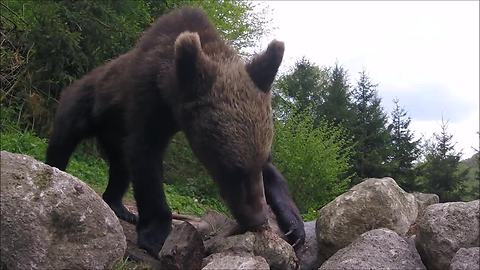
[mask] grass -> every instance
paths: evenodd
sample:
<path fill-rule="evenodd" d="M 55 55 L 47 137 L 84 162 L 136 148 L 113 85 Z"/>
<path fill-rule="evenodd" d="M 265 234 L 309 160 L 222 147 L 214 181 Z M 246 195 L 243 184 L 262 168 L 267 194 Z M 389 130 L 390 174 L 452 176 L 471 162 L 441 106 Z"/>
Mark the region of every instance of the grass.
<path fill-rule="evenodd" d="M 108 166 L 104 160 L 98 156 L 88 151 L 88 147 L 84 144 L 77 149 L 70 160 L 67 172 L 77 177 L 86 183 L 100 194 L 105 190 L 108 179 Z M 227 212 L 225 206 L 215 198 L 207 198 L 198 196 L 188 195 L 188 189 L 184 189 L 180 186 L 176 186 L 172 184 L 165 184 L 166 196 L 172 211 L 183 214 L 201 215 L 210 209 L 222 212 Z M 33 133 L 28 131 L 22 132 L 14 128 L 8 128 L 6 131 L 3 127 L 0 136 L 0 149 L 9 152 L 23 154 L 31 156 L 43 163 L 47 147 L 47 140 L 40 138 Z M 127 193 L 124 199 L 128 202 L 133 202 L 133 196 L 131 188 Z M 175 171 L 170 171 L 170 175 L 175 175 Z"/>
<path fill-rule="evenodd" d="M 123 258 L 123 259 L 117 262 L 113 265 L 112 270 L 145 270 L 150 269 L 152 268 L 148 265 L 134 262 L 126 258 Z"/>

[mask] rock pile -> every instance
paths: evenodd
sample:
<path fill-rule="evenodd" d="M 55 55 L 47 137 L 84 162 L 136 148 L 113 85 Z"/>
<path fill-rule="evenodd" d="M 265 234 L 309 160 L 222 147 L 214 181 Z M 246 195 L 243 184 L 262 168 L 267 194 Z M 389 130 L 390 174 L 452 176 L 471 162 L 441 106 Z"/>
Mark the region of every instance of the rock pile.
<path fill-rule="evenodd" d="M 219 213 L 209 212 L 200 218 L 176 215 L 177 220 L 159 255 L 158 261 L 136 247 L 136 234 L 134 226 L 125 222 L 120 223 L 113 213 L 96 193 L 76 178 L 25 156 L 1 152 L 1 269 L 110 269 L 122 256 L 149 265 L 154 269 L 377 269 L 478 269 L 480 238 L 479 231 L 480 200 L 469 202 L 438 203 L 438 196 L 434 194 L 406 193 L 390 178 L 368 179 L 357 185 L 322 208 L 316 221 L 305 222 L 306 244 L 295 252 L 276 229 L 232 235 L 237 225 L 235 221 Z"/>
<path fill-rule="evenodd" d="M 417 216 L 417 203 L 414 196 L 403 191 L 395 182 L 392 178 L 385 178 L 381 179 L 368 179 L 355 186 L 345 193 L 339 196 L 320 210 L 316 225 L 316 233 L 320 254 L 320 260 L 323 261 L 340 249 L 345 247 L 351 243 L 362 234 L 371 230 L 379 228 L 387 228 L 394 231 L 400 235 L 405 235 L 409 229 L 410 225 L 414 222 Z"/>
<path fill-rule="evenodd" d="M 402 269 L 478 269 L 478 248 L 480 244 L 479 229 L 480 201 L 443 203 L 438 203 L 438 196 L 434 194 L 426 194 L 416 193 L 412 195 L 405 192 L 390 177 L 381 179 L 368 179 L 338 197 L 319 211 L 316 227 L 319 253 L 320 269 L 375 269 L 379 268 Z"/>
<path fill-rule="evenodd" d="M 460 248 L 480 247 L 479 221 L 480 215 L 480 200 L 469 202 L 457 202 L 433 204 L 427 207 L 423 216 L 418 219 L 418 233 L 415 241 L 417 248 L 421 255 L 426 265 L 430 269 L 448 269 L 451 263 L 452 259 Z"/>

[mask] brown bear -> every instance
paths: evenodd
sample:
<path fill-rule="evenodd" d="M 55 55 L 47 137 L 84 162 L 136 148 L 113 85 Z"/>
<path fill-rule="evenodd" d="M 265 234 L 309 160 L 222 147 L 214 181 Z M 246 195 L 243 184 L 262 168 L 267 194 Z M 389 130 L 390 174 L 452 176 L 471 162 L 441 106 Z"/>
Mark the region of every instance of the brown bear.
<path fill-rule="evenodd" d="M 156 257 L 171 229 L 172 214 L 167 204 L 163 188 L 162 160 L 169 141 L 177 131 L 184 132 L 193 151 L 219 186 L 221 195 L 241 227 L 246 230 L 256 230 L 266 223 L 266 202 L 271 207 L 281 228 L 292 245 L 299 246 L 305 241 L 304 227 L 297 208 L 290 197 L 285 180 L 271 162 L 271 150 L 273 127 L 270 90 L 283 56 L 284 46 L 282 42 L 272 41 L 266 51 L 256 56 L 247 63 L 229 46 L 223 41 L 202 10 L 191 8 L 183 8 L 162 16 L 146 31 L 132 50 L 95 69 L 63 90 L 46 156 L 46 163 L 65 171 L 70 156 L 79 142 L 86 137 L 96 137 L 109 163 L 109 183 L 102 197 L 119 218 L 137 224 L 138 245 Z M 138 219 L 123 206 L 122 199 L 131 180 L 138 210 Z"/>

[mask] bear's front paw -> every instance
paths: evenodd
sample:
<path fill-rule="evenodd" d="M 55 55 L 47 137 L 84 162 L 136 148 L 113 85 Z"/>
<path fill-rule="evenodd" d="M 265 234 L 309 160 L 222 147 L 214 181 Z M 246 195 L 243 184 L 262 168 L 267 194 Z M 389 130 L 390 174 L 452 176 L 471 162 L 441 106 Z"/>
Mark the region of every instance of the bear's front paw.
<path fill-rule="evenodd" d="M 155 258 L 159 259 L 159 253 L 163 245 L 171 230 L 171 223 L 165 222 L 159 223 L 151 224 L 145 228 L 137 229 L 137 244 L 139 248 L 146 250 L 148 254 Z"/>
<path fill-rule="evenodd" d="M 305 234 L 304 225 L 302 221 L 298 221 L 296 220 L 295 222 L 291 223 L 289 227 L 287 232 L 285 232 L 285 236 L 287 237 L 288 241 L 292 246 L 295 249 L 297 249 L 303 245 L 305 241 Z"/>
<path fill-rule="evenodd" d="M 282 230 L 286 237 L 288 242 L 296 249 L 297 249 L 303 245 L 305 241 L 305 235 L 304 224 L 300 216 L 297 212 L 293 207 L 285 207 L 280 209 L 277 213 L 277 221 L 281 230 Z"/>

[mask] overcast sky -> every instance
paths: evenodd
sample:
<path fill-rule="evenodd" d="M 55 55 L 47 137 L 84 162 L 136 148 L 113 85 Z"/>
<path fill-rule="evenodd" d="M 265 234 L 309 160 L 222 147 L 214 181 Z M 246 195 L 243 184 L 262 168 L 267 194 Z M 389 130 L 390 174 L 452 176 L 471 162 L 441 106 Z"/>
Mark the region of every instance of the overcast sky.
<path fill-rule="evenodd" d="M 464 159 L 475 153 L 472 147 L 479 148 L 479 138 L 476 133 L 479 129 L 479 1 L 442 1 L 436 2 L 400 1 L 396 2 L 390 1 L 353 2 L 341 1 L 310 1 L 304 2 L 268 1 L 263 4 L 270 6 L 273 30 L 262 42 L 264 48 L 274 38 L 285 42 L 286 49 L 281 70 L 284 72 L 294 64 L 296 60 L 303 56 L 321 66 L 331 66 L 337 61 L 349 71 L 351 83 L 355 84 L 359 72 L 365 69 L 373 81 L 379 84 L 378 91 L 383 101 L 383 105 L 387 113 L 391 112 L 393 105 L 392 99 L 397 97 L 412 119 L 411 127 L 417 136 L 431 137 L 433 132 L 439 132 L 442 115 L 449 123 L 449 132 L 453 134 L 458 150 L 464 152 Z"/>

